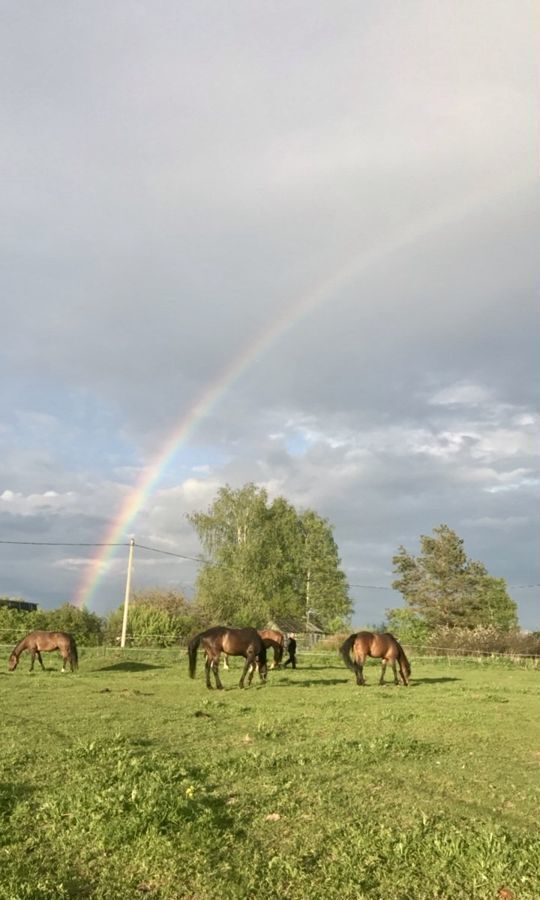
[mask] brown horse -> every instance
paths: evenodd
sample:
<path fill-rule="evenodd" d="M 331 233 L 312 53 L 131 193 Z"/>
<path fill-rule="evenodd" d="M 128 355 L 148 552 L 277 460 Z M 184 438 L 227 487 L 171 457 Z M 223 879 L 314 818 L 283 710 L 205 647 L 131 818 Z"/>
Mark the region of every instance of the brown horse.
<path fill-rule="evenodd" d="M 346 666 L 355 672 L 357 685 L 365 685 L 365 680 L 363 674 L 363 667 L 367 657 L 382 658 L 382 669 L 379 684 L 384 684 L 384 678 L 387 662 L 391 662 L 394 674 L 394 683 L 398 685 L 397 665 L 404 685 L 408 686 L 411 669 L 409 662 L 402 647 L 391 633 L 377 634 L 365 631 L 361 631 L 350 635 L 340 647 L 340 653 Z M 351 660 L 351 649 L 353 656 Z"/>
<path fill-rule="evenodd" d="M 246 675 L 249 670 L 248 681 L 250 686 L 255 668 L 259 668 L 259 675 L 262 682 L 266 682 L 267 668 L 266 648 L 262 639 L 256 630 L 251 628 L 234 629 L 221 626 L 216 626 L 197 635 L 188 643 L 189 673 L 191 678 L 195 678 L 198 648 L 200 644 L 206 655 L 205 669 L 206 673 L 206 686 L 211 689 L 210 671 L 213 671 L 217 689 L 223 689 L 219 674 L 219 660 L 222 652 L 230 656 L 243 656 L 246 661 L 240 681 L 240 687 L 243 688 Z"/>
<path fill-rule="evenodd" d="M 43 670 L 45 669 L 40 652 L 59 650 L 63 659 L 62 673 L 66 671 L 66 665 L 69 661 L 72 673 L 78 666 L 78 655 L 75 641 L 71 634 L 63 632 L 51 632 L 38 630 L 30 633 L 15 646 L 9 658 L 9 670 L 12 671 L 17 667 L 21 653 L 27 650 L 31 653 L 31 662 L 30 671 L 33 670 L 36 655 Z"/>
<path fill-rule="evenodd" d="M 279 631 L 271 629 L 263 629 L 258 632 L 267 648 L 272 647 L 274 648 L 274 656 L 271 669 L 275 669 L 279 668 L 283 658 L 285 638 L 284 634 Z"/>
<path fill-rule="evenodd" d="M 285 637 L 280 631 L 270 629 L 262 630 L 259 629 L 258 632 L 268 650 L 271 646 L 274 651 L 274 655 L 271 669 L 275 669 L 279 668 L 283 657 Z M 229 668 L 227 654 L 224 654 L 223 669 L 228 670 Z"/>

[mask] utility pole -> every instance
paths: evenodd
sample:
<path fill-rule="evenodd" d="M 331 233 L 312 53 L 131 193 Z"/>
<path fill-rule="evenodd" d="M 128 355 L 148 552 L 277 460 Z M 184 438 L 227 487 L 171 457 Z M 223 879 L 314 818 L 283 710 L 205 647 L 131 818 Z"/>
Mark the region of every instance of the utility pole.
<path fill-rule="evenodd" d="M 131 581 L 133 560 L 135 541 L 133 537 L 130 540 L 128 562 L 125 593 L 124 602 L 123 622 L 122 625 L 121 642 L 120 644 L 121 648 L 125 648 L 128 617 L 128 611 L 131 588 Z"/>

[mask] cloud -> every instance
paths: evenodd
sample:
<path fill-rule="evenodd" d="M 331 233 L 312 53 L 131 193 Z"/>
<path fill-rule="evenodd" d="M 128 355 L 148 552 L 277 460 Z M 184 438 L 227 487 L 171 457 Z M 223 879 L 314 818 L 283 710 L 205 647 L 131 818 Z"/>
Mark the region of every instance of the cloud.
<path fill-rule="evenodd" d="M 412 549 L 419 536 L 444 520 L 464 536 L 468 552 L 513 581 L 535 581 L 537 444 L 536 331 L 538 192 L 536 184 L 538 79 L 531 5 L 513 9 L 480 1 L 463 16 L 450 4 L 336 5 L 320 2 L 247 10 L 167 1 L 155 7 L 98 7 L 70 18 L 56 2 L 7 14 L 0 47 L 5 121 L 4 229 L 1 233 L 4 361 L 0 390 L 0 534 L 4 539 L 100 541 L 141 475 L 212 383 L 224 386 L 204 418 L 185 440 L 130 528 L 141 542 L 197 557 L 200 548 L 185 513 L 207 508 L 221 485 L 256 481 L 300 506 L 313 506 L 334 523 L 346 570 L 370 584 L 389 584 L 392 554 L 401 541 Z M 78 577 L 95 551 L 3 549 L 4 590 L 51 604 L 74 595 Z M 136 564 L 139 585 L 153 578 L 194 585 L 197 565 L 154 556 Z M 95 606 L 106 611 L 122 596 L 126 562 L 121 549 L 104 571 Z M 380 621 L 386 594 L 361 596 L 358 615 L 362 621 Z M 227 375 L 251 348 L 259 348 L 249 366 Z M 531 597 L 523 605 L 525 621 L 539 625 Z"/>

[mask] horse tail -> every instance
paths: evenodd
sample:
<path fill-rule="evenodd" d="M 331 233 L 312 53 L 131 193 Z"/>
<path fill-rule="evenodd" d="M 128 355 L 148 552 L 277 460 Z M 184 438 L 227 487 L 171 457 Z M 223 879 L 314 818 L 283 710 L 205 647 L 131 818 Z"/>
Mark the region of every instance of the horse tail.
<path fill-rule="evenodd" d="M 408 678 L 411 674 L 411 668 L 410 663 L 400 643 L 397 640 L 396 642 L 398 649 L 398 659 L 400 664 L 403 668 Z"/>
<path fill-rule="evenodd" d="M 190 677 L 193 678 L 195 677 L 197 661 L 197 653 L 200 642 L 201 641 L 202 633 L 200 633 L 193 638 L 188 644 L 189 672 Z"/>
<path fill-rule="evenodd" d="M 69 639 L 69 650 L 71 663 L 74 669 L 78 669 L 78 652 L 75 640 L 70 634 Z"/>
<path fill-rule="evenodd" d="M 352 649 L 356 639 L 358 633 L 353 633 L 346 639 L 339 649 L 340 654 L 346 666 L 350 669 L 354 671 L 355 667 L 350 655 Z"/>

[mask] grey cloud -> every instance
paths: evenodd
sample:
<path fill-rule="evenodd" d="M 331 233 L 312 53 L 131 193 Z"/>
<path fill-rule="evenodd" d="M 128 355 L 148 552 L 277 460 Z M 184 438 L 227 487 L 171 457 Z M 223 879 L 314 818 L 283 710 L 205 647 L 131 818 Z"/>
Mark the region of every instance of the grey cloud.
<path fill-rule="evenodd" d="M 142 537 L 195 551 L 198 545 L 183 515 L 219 483 L 258 480 L 331 518 L 349 571 L 387 580 L 391 551 L 401 540 L 412 548 L 419 535 L 444 520 L 464 533 L 468 551 L 519 580 L 531 571 L 536 523 L 531 505 L 536 461 L 526 443 L 501 451 L 506 432 L 522 438 L 539 399 L 535 385 L 538 200 L 536 188 L 538 77 L 532 2 L 516 8 L 479 1 L 464 13 L 447 2 L 371 5 L 317 2 L 246 8 L 212 3 L 94 4 L 66 13 L 64 5 L 20 3 L 7 14 L 0 56 L 5 95 L 3 274 L 4 368 L 0 391 L 6 426 L 0 434 L 2 493 L 74 492 L 74 508 L 52 504 L 0 519 L 3 533 L 100 537 L 143 467 L 212 384 L 228 384 L 168 468 L 156 490 L 134 524 Z M 63 569 L 37 554 L 14 560 L 2 590 L 25 590 L 48 601 L 75 588 L 78 563 L 66 555 Z M 115 604 L 123 586 L 120 561 L 103 581 L 100 609 Z M 467 384 L 479 390 L 477 405 L 432 402 Z M 261 352 L 236 379 L 226 379 L 230 365 L 258 341 Z M 323 300 L 306 315 L 294 315 L 294 306 L 327 285 Z M 486 489 L 520 469 L 517 488 L 490 494 Z M 274 323 L 290 313 L 295 323 L 267 342 Z M 146 584 L 160 569 L 149 559 L 137 572 Z M 430 453 L 411 446 L 413 432 L 433 442 Z M 288 420 L 308 423 L 314 434 L 300 438 Z M 372 621 L 384 600 L 377 596 L 365 608 Z M 201 489 L 173 492 L 193 475 Z M 161 577 L 175 578 L 168 563 Z"/>

